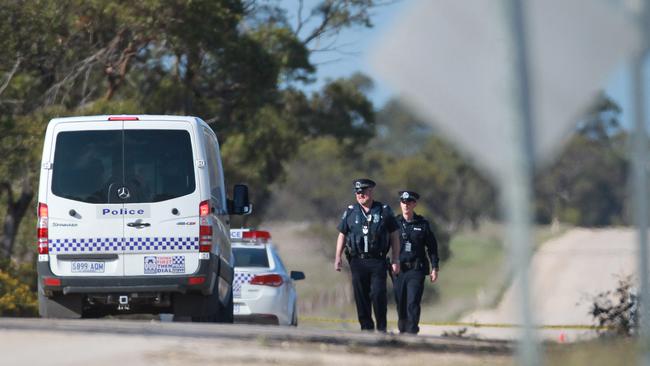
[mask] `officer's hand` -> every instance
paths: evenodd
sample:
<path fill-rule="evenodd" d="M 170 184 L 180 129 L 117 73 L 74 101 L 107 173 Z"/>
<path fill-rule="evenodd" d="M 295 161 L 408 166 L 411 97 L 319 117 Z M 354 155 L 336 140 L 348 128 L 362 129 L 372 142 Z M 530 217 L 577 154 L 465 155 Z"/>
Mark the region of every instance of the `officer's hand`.
<path fill-rule="evenodd" d="M 398 263 L 393 263 L 392 266 L 392 270 L 395 275 L 398 275 L 400 272 L 400 264 Z"/>
<path fill-rule="evenodd" d="M 433 269 L 430 275 L 430 278 L 432 283 L 436 281 L 438 276 L 437 271 L 436 269 Z"/>
<path fill-rule="evenodd" d="M 342 263 L 341 258 L 335 258 L 335 261 L 334 266 L 336 271 L 341 271 L 341 265 Z"/>

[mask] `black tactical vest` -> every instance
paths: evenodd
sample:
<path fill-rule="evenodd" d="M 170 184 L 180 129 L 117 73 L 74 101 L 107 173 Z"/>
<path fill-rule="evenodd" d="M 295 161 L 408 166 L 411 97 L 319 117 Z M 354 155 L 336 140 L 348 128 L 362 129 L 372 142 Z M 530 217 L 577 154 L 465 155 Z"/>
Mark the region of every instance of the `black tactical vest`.
<path fill-rule="evenodd" d="M 358 204 L 353 205 L 348 208 L 345 219 L 350 230 L 346 237 L 346 249 L 349 256 L 353 258 L 358 257 L 362 254 L 369 256 L 378 258 L 385 257 L 389 249 L 389 234 L 385 225 L 386 219 L 385 215 L 390 214 L 389 210 L 384 210 L 384 205 L 379 202 L 375 201 L 367 214 L 363 211 L 362 207 Z M 367 249 L 366 246 L 366 241 L 363 237 L 367 237 Z"/>

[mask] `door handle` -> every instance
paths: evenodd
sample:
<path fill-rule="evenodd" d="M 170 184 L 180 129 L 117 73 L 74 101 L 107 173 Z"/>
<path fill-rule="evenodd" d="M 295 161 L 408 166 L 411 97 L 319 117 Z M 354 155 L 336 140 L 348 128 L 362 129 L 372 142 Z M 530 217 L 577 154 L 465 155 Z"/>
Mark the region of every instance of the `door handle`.
<path fill-rule="evenodd" d="M 151 224 L 150 223 L 138 222 L 131 222 L 126 224 L 128 225 L 126 226 L 138 228 L 147 227 L 151 226 Z"/>

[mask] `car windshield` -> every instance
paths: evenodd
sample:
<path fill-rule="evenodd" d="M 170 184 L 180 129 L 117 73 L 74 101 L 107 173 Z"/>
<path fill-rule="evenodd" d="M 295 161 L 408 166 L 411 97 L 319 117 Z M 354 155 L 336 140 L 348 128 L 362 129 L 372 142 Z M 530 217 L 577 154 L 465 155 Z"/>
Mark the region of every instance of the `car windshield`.
<path fill-rule="evenodd" d="M 195 191 L 195 182 L 190 134 L 184 130 L 109 130 L 105 131 L 74 131 L 58 133 L 55 148 L 52 187 L 52 191 L 55 195 L 73 200 L 90 203 L 135 203 L 158 202 L 187 195 Z M 117 190 L 125 186 L 130 192 L 128 199 L 120 200 L 117 196 Z"/>
<path fill-rule="evenodd" d="M 269 262 L 267 254 L 266 248 L 262 247 L 260 248 L 233 248 L 233 251 L 235 259 L 235 267 L 256 267 L 269 268 Z"/>

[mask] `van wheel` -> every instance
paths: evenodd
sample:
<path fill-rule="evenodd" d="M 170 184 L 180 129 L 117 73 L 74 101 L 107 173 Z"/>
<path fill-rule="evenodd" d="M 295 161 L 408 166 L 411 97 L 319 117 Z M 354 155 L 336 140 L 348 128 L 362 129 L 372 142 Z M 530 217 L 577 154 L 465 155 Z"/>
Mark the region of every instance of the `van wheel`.
<path fill-rule="evenodd" d="M 200 315 L 193 315 L 191 318 L 193 322 L 209 322 L 213 323 L 218 321 L 221 308 L 221 303 L 220 303 L 217 291 L 214 291 L 213 294 L 207 296 L 203 296 L 201 303 L 201 311 Z"/>
<path fill-rule="evenodd" d="M 45 296 L 41 285 L 39 283 L 38 288 L 38 293 L 39 315 L 43 318 L 60 318 L 77 319 L 82 317 L 82 295 L 78 294 L 68 295 L 58 295 L 51 298 Z"/>
<path fill-rule="evenodd" d="M 229 297 L 229 299 L 226 306 L 222 306 L 219 301 L 219 314 L 218 318 L 220 319 L 216 320 L 221 323 L 233 323 L 234 319 L 233 310 L 234 306 L 232 289 L 231 289 Z"/>

